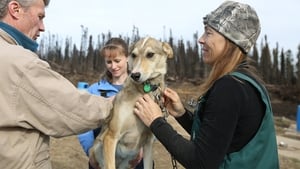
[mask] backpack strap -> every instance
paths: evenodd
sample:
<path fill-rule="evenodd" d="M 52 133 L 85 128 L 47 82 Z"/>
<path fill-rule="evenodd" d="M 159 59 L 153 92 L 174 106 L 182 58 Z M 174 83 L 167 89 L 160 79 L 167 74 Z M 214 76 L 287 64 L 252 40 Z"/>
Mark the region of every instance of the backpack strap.
<path fill-rule="evenodd" d="M 272 107 L 270 103 L 271 103 L 270 100 L 269 96 L 265 87 L 258 83 L 255 79 L 250 76 L 240 72 L 233 72 L 229 74 L 232 75 L 244 80 L 248 81 L 249 82 L 255 87 L 258 89 L 262 96 L 263 101 L 268 107 L 271 111 L 271 107 Z"/>

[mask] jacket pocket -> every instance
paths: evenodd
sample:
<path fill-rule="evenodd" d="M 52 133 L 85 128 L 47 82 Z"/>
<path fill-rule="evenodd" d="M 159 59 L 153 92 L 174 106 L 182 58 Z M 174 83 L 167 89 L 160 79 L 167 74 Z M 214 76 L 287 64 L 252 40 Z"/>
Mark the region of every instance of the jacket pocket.
<path fill-rule="evenodd" d="M 33 164 L 35 168 L 40 169 L 51 169 L 50 153 L 49 144 L 49 137 L 45 136 L 40 134 L 36 145 L 36 151 L 35 156 L 33 160 Z"/>
<path fill-rule="evenodd" d="M 34 161 L 34 167 L 40 169 L 48 169 L 48 168 L 50 169 L 51 168 L 51 164 L 50 159 L 49 150 L 45 150 L 41 151 L 37 153 L 35 158 Z"/>

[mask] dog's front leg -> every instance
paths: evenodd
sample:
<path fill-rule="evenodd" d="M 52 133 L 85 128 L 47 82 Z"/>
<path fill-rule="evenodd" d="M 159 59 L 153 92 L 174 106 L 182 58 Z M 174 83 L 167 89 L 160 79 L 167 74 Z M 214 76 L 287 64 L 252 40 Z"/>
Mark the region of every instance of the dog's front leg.
<path fill-rule="evenodd" d="M 153 155 L 152 148 L 153 148 L 154 136 L 152 135 L 151 137 L 150 135 L 146 143 L 143 147 L 143 154 L 144 152 L 143 157 L 144 169 L 153 169 L 153 158 L 152 153 Z"/>
<path fill-rule="evenodd" d="M 104 159 L 105 168 L 103 169 L 116 169 L 115 153 L 116 151 L 117 142 L 116 135 L 110 130 L 109 129 L 107 133 L 104 137 L 103 144 L 103 149 L 104 155 L 103 153 Z"/>

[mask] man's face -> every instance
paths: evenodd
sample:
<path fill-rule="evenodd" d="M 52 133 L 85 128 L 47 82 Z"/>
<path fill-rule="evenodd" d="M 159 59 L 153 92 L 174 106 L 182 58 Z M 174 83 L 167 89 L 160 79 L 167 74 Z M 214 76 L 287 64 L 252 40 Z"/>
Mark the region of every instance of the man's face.
<path fill-rule="evenodd" d="M 40 32 L 44 32 L 45 30 L 43 20 L 45 16 L 45 6 L 43 0 L 36 0 L 29 8 L 25 8 L 21 7 L 20 10 L 22 12 L 20 16 L 19 25 L 19 30 L 27 36 L 32 39 L 35 40 L 40 36 Z"/>

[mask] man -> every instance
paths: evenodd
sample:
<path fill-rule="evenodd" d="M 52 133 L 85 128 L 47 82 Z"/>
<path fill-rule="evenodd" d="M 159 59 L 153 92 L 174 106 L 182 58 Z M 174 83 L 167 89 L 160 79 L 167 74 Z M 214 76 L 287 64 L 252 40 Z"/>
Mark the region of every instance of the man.
<path fill-rule="evenodd" d="M 50 136 L 55 137 L 61 137 L 78 134 L 98 127 L 107 115 L 112 106 L 110 101 L 99 96 L 91 95 L 86 92 L 77 90 L 75 86 L 62 76 L 51 69 L 48 63 L 43 61 L 34 53 L 38 46 L 35 41 L 45 29 L 43 19 L 45 16 L 45 7 L 48 6 L 50 0 L 1 0 L 0 5 L 0 75 L 1 79 L 0 94 L 0 169 L 51 169 L 51 165 L 49 155 L 49 144 Z"/>

